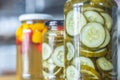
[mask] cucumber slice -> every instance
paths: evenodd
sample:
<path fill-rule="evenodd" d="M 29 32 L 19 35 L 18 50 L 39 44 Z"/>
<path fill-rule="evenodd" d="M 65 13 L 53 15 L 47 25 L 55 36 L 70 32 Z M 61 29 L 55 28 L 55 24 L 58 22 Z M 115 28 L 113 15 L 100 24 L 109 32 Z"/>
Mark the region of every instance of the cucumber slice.
<path fill-rule="evenodd" d="M 79 80 L 80 76 L 80 74 L 77 69 L 73 66 L 68 66 L 68 68 L 66 70 L 66 76 L 67 80 Z"/>
<path fill-rule="evenodd" d="M 48 61 L 43 61 L 43 68 L 50 68 L 50 69 L 54 70 L 56 66 L 56 65 L 48 62 Z M 51 68 L 50 67 L 51 67 Z"/>
<path fill-rule="evenodd" d="M 111 16 L 109 14 L 105 13 L 101 13 L 101 14 L 105 20 L 105 24 L 108 30 L 110 31 L 112 27 L 113 22 Z"/>
<path fill-rule="evenodd" d="M 92 7 L 86 7 L 85 6 L 84 11 L 98 11 L 103 12 L 104 10 L 100 8 Z"/>
<path fill-rule="evenodd" d="M 104 40 L 103 44 L 99 47 L 102 48 L 108 45 L 110 41 L 110 34 L 108 30 L 106 29 L 105 28 L 106 33 L 105 42 Z"/>
<path fill-rule="evenodd" d="M 89 78 L 85 77 L 80 80 L 97 80 L 99 79 Z M 99 80 L 101 80 L 100 78 Z M 105 78 L 104 80 L 106 80 Z"/>
<path fill-rule="evenodd" d="M 105 34 L 106 36 L 105 31 L 102 25 L 98 23 L 92 22 L 90 23 L 89 23 L 82 28 L 81 33 L 81 40 L 84 45 L 90 48 L 94 48 L 98 47 L 103 43 L 105 39 Z"/>
<path fill-rule="evenodd" d="M 55 70 L 57 67 L 54 63 L 52 59 L 52 58 L 49 59 L 42 62 L 43 64 L 42 63 L 44 71 L 51 71 L 51 72 Z"/>
<path fill-rule="evenodd" d="M 42 56 L 43 60 L 45 60 L 49 58 L 52 52 L 52 50 L 50 46 L 46 43 L 43 43 L 42 46 Z"/>
<path fill-rule="evenodd" d="M 43 75 L 45 79 L 52 78 L 56 77 L 54 76 L 56 75 L 48 73 L 44 71 L 43 70 Z"/>
<path fill-rule="evenodd" d="M 89 22 L 95 22 L 99 23 L 104 24 L 104 19 L 103 18 L 98 12 L 94 11 L 87 11 L 83 14 L 85 14 L 85 16 Z"/>
<path fill-rule="evenodd" d="M 94 65 L 91 59 L 86 57 L 80 57 L 80 65 L 86 65 L 93 68 L 94 69 L 95 69 Z"/>
<path fill-rule="evenodd" d="M 67 45 L 66 43 L 68 49 L 67 58 L 68 62 L 69 61 L 74 57 L 74 51 L 75 53 L 74 48 L 74 47 L 72 43 L 68 42 L 67 41 Z"/>
<path fill-rule="evenodd" d="M 59 68 L 56 72 L 52 73 L 49 73 L 45 71 L 43 71 L 43 74 L 44 78 L 48 79 L 49 78 L 56 78 L 55 74 L 56 76 L 62 69 L 63 68 Z"/>
<path fill-rule="evenodd" d="M 95 69 L 94 65 L 91 59 L 86 57 L 77 57 L 79 58 L 75 58 L 73 61 L 73 65 L 77 65 L 79 64 L 78 60 L 79 62 L 80 60 L 80 65 L 85 65 L 91 67 Z"/>
<path fill-rule="evenodd" d="M 82 65 L 81 68 L 80 72 L 81 72 L 83 78 L 87 78 L 86 77 L 91 79 L 92 80 L 97 79 L 95 80 L 100 80 L 100 76 L 98 72 L 94 69 L 88 66 L 84 65 Z"/>
<path fill-rule="evenodd" d="M 96 60 L 98 61 L 96 61 L 98 68 L 99 68 L 104 71 L 109 71 L 113 69 L 113 64 L 104 57 L 102 57 Z"/>
<path fill-rule="evenodd" d="M 87 50 L 81 48 L 80 51 L 80 55 L 87 57 L 102 57 L 106 55 L 107 51 L 107 49 L 105 48 L 97 51 L 93 51 Z"/>
<path fill-rule="evenodd" d="M 67 33 L 71 36 L 75 36 L 75 35 L 79 34 L 81 29 L 87 22 L 83 14 L 80 14 L 78 11 L 76 16 L 76 13 L 75 16 L 73 11 L 71 11 L 67 14 L 66 19 L 66 29 Z M 77 25 L 78 24 L 78 26 L 74 26 Z M 76 21 L 75 19 L 76 17 Z"/>
<path fill-rule="evenodd" d="M 54 51 L 52 58 L 55 64 L 60 67 L 64 67 L 64 46 L 61 46 L 57 47 Z"/>

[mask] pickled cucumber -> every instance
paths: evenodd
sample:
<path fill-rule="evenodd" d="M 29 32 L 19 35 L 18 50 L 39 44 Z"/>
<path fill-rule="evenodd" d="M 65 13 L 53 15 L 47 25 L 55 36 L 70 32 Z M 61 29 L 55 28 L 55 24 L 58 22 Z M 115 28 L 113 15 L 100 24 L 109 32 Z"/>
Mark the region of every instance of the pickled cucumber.
<path fill-rule="evenodd" d="M 104 42 L 106 34 L 105 35 L 105 31 L 102 25 L 98 23 L 92 22 L 90 23 L 89 23 L 82 28 L 81 33 L 81 40 L 84 45 L 90 48 L 94 48 L 98 47 Z"/>
<path fill-rule="evenodd" d="M 94 11 L 87 11 L 83 14 L 85 14 L 85 16 L 89 22 L 96 22 L 102 24 L 104 24 L 104 19 L 103 18 L 98 12 Z"/>
<path fill-rule="evenodd" d="M 87 57 L 101 57 L 106 55 L 107 51 L 107 49 L 105 48 L 95 51 L 86 50 L 81 48 L 80 51 L 80 55 Z"/>
<path fill-rule="evenodd" d="M 67 58 L 67 60 L 71 60 L 74 56 L 74 47 L 72 43 L 68 42 L 67 41 L 67 45 L 66 43 L 68 49 Z"/>
<path fill-rule="evenodd" d="M 109 71 L 113 69 L 113 67 L 112 63 L 105 58 L 106 57 L 102 57 L 100 58 L 96 61 L 97 65 L 101 70 L 105 71 Z"/>
<path fill-rule="evenodd" d="M 56 76 L 62 69 L 63 68 L 59 68 L 56 72 L 49 72 L 43 71 L 43 74 L 44 78 L 50 78 L 48 77 L 55 78 L 55 74 Z"/>
<path fill-rule="evenodd" d="M 68 66 L 66 70 L 66 76 L 67 80 L 79 80 L 80 76 L 79 77 L 80 74 L 77 69 L 73 66 L 71 65 L 72 66 Z"/>
<path fill-rule="evenodd" d="M 52 49 L 51 48 L 47 43 L 43 43 L 42 46 L 43 47 L 42 50 L 42 56 L 43 60 L 45 60 L 49 58 L 52 52 Z"/>
<path fill-rule="evenodd" d="M 116 43 L 116 34 L 115 34 L 117 30 L 114 30 L 116 26 L 116 12 L 114 15 L 115 7 L 116 6 L 109 6 L 112 4 L 113 0 L 112 1 L 106 0 L 80 0 L 71 0 L 67 7 L 65 5 L 65 45 L 66 43 L 65 48 L 66 48 L 65 53 L 65 72 L 66 80 L 117 80 L 117 63 L 115 62 L 117 58 L 116 55 L 118 53 L 114 51 L 117 50 Z M 78 27 L 80 19 L 81 19 L 84 24 L 82 27 Z M 79 19 L 79 18 L 78 14 L 82 14 L 84 18 L 84 20 L 83 21 L 82 17 Z M 72 53 L 71 54 L 70 56 L 70 53 L 68 58 L 68 54 L 70 52 L 75 52 L 74 53 L 74 57 Z M 69 47 L 69 49 L 67 43 L 69 43 L 69 42 L 73 45 L 68 45 L 72 47 Z M 113 72 L 113 74 L 109 74 L 112 72 Z M 72 24 L 72 28 L 71 26 Z"/>
<path fill-rule="evenodd" d="M 52 58 L 55 64 L 60 67 L 64 67 L 64 46 L 61 46 L 57 47 L 54 51 Z"/>
<path fill-rule="evenodd" d="M 104 10 L 100 8 L 89 6 L 87 7 L 83 7 L 84 11 L 92 11 L 103 12 Z"/>
<path fill-rule="evenodd" d="M 79 58 L 75 58 L 72 63 L 74 64 L 72 65 L 76 65 L 80 64 L 81 65 L 85 65 L 93 68 L 94 70 L 95 68 L 94 64 L 90 58 L 84 57 L 77 57 Z"/>
<path fill-rule="evenodd" d="M 70 11 L 67 16 L 66 19 L 67 19 L 66 22 L 66 29 L 67 33 L 71 36 L 75 36 L 75 35 L 79 34 L 81 29 L 87 22 L 83 14 L 78 13 L 76 17 L 76 15 L 74 15 L 73 11 Z M 80 25 L 77 26 L 73 26 L 76 24 L 75 23 Z M 75 18 L 78 18 L 78 21 L 75 20 Z"/>
<path fill-rule="evenodd" d="M 105 20 L 105 25 L 109 31 L 111 30 L 113 22 L 111 16 L 109 14 L 105 13 L 101 13 L 101 14 Z"/>
<path fill-rule="evenodd" d="M 100 74 L 94 69 L 88 66 L 84 65 L 82 65 L 81 68 L 80 72 L 81 72 L 83 78 L 86 77 L 90 78 L 94 80 L 95 79 L 99 80 L 100 78 Z"/>
<path fill-rule="evenodd" d="M 111 37 L 110 39 L 110 34 L 108 30 L 106 29 L 105 28 L 106 34 L 105 40 L 100 47 L 101 48 L 103 48 L 109 44 Z"/>

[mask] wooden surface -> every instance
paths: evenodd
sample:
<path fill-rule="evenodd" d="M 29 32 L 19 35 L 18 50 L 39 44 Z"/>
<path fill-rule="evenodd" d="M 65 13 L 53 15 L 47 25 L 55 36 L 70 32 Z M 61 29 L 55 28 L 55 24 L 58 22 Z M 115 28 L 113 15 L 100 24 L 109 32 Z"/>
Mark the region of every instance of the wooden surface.
<path fill-rule="evenodd" d="M 0 80 L 16 80 L 16 77 L 14 76 L 0 76 Z"/>

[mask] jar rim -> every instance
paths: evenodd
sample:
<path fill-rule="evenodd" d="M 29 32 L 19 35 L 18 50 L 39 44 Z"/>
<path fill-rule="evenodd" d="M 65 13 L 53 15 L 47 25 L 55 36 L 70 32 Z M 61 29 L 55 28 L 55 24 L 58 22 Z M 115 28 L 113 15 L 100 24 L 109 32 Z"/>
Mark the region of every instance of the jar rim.
<path fill-rule="evenodd" d="M 46 22 L 45 25 L 48 26 L 63 26 L 64 24 L 64 20 L 50 20 Z"/>
<path fill-rule="evenodd" d="M 19 16 L 19 21 L 34 20 L 53 20 L 54 19 L 53 16 L 52 16 L 48 14 L 40 14 L 34 13 L 36 14 L 23 14 Z"/>

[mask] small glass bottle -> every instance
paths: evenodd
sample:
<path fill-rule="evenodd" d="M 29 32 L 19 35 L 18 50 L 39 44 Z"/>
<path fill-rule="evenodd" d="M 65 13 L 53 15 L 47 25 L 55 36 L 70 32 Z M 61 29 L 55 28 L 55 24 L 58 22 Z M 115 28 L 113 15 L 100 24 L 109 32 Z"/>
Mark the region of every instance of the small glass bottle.
<path fill-rule="evenodd" d="M 43 78 L 44 76 L 43 80 L 64 80 L 63 76 L 64 77 L 63 73 L 64 71 L 63 72 L 64 66 L 64 36 L 63 25 L 63 21 L 55 20 L 51 21 L 48 21 L 46 24 L 48 28 L 48 30 L 45 34 L 43 39 L 42 48 L 42 60 L 43 68 L 42 70 L 43 74 Z"/>
<path fill-rule="evenodd" d="M 115 1 L 116 0 L 68 0 L 65 5 L 64 9 L 65 21 L 65 77 L 66 79 L 64 80 L 120 80 L 116 78 L 118 74 L 117 71 L 117 33 L 117 5 Z"/>
<path fill-rule="evenodd" d="M 17 55 L 17 71 L 16 69 L 17 80 L 43 80 L 41 79 L 42 77 L 42 67 L 41 63 L 42 64 L 41 60 L 42 56 L 41 54 L 42 44 L 42 38 L 44 34 L 47 30 L 47 29 L 44 25 L 45 21 L 53 19 L 51 18 L 53 17 L 47 14 L 24 14 L 19 17 L 19 19 L 21 22 L 22 23 L 20 27 L 17 29 L 16 34 L 16 39 Z"/>

